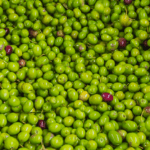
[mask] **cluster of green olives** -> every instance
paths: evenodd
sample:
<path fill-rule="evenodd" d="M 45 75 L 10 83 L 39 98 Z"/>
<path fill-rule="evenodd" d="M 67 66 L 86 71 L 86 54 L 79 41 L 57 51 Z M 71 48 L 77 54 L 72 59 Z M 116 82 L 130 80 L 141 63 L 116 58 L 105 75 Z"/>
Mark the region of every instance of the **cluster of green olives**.
<path fill-rule="evenodd" d="M 150 46 L 150 0 L 0 0 L 0 150 L 150 150 Z"/>

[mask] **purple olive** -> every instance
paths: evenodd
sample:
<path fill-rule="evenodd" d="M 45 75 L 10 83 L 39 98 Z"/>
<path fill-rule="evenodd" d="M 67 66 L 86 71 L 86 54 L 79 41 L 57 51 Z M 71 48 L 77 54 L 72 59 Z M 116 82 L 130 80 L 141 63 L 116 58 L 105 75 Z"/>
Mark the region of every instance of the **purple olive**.
<path fill-rule="evenodd" d="M 5 28 L 6 33 L 4 34 L 7 35 L 8 35 L 10 31 L 9 28 Z"/>
<path fill-rule="evenodd" d="M 38 125 L 41 129 L 45 129 L 46 128 L 46 124 L 44 120 L 40 120 L 38 121 Z"/>
<path fill-rule="evenodd" d="M 125 48 L 126 47 L 126 43 L 127 43 L 125 39 L 123 38 L 119 38 L 118 43 L 119 41 L 119 47 L 121 48 Z"/>
<path fill-rule="evenodd" d="M 109 93 L 104 93 L 101 95 L 103 99 L 103 101 L 108 102 L 112 101 L 113 100 L 113 96 Z"/>
<path fill-rule="evenodd" d="M 124 0 L 124 4 L 128 5 L 132 3 L 132 0 Z"/>
<path fill-rule="evenodd" d="M 5 47 L 6 54 L 9 55 L 12 53 L 12 47 L 9 45 Z"/>

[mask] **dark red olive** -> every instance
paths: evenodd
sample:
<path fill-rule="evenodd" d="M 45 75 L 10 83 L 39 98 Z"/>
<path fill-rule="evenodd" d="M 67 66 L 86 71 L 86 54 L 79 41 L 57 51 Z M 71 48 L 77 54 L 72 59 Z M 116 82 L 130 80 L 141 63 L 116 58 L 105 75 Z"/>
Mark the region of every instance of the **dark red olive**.
<path fill-rule="evenodd" d="M 46 124 L 44 120 L 40 120 L 38 121 L 38 125 L 41 129 L 45 129 L 46 128 Z"/>
<path fill-rule="evenodd" d="M 4 34 L 7 35 L 8 35 L 10 31 L 9 28 L 5 28 L 6 33 Z"/>
<path fill-rule="evenodd" d="M 119 41 L 119 48 L 125 48 L 126 47 L 126 43 L 127 43 L 125 39 L 123 38 L 119 38 L 118 43 Z"/>
<path fill-rule="evenodd" d="M 6 54 L 9 55 L 12 53 L 12 47 L 9 45 L 5 47 Z"/>
<path fill-rule="evenodd" d="M 20 67 L 24 67 L 26 63 L 24 59 L 20 59 L 18 62 L 20 66 Z"/>
<path fill-rule="evenodd" d="M 104 93 L 101 95 L 103 99 L 103 101 L 108 102 L 112 101 L 113 100 L 113 96 L 109 93 Z"/>
<path fill-rule="evenodd" d="M 27 30 L 29 31 L 30 38 L 31 37 L 36 37 L 38 33 L 38 32 L 32 29 Z"/>
<path fill-rule="evenodd" d="M 124 0 L 124 4 L 128 5 L 132 3 L 132 0 Z"/>

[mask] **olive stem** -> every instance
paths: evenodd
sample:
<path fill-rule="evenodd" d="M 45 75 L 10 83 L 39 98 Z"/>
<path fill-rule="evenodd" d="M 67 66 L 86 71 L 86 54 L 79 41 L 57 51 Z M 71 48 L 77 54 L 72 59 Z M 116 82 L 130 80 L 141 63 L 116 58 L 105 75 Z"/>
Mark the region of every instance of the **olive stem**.
<path fill-rule="evenodd" d="M 41 141 L 42 149 L 42 150 L 46 150 L 46 148 L 44 146 L 43 141 Z"/>

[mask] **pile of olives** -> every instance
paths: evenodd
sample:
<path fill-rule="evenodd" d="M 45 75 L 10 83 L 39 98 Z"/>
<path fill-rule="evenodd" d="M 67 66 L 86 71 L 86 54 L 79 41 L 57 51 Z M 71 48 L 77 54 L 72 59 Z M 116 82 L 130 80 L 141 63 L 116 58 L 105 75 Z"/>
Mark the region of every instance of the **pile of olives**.
<path fill-rule="evenodd" d="M 150 16 L 150 0 L 0 0 L 0 150 L 150 150 Z"/>

